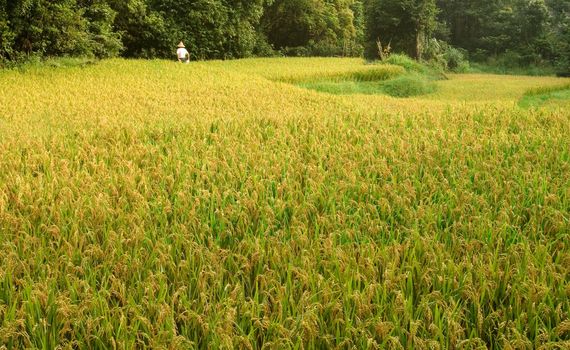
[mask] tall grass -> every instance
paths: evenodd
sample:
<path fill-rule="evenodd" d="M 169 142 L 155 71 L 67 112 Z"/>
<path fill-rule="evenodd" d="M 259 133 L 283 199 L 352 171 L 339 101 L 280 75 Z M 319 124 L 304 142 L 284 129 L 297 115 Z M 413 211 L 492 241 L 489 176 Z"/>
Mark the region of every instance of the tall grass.
<path fill-rule="evenodd" d="M 385 93 L 391 96 L 398 97 L 408 97 L 424 95 L 434 92 L 436 89 L 436 85 L 434 82 L 427 80 L 424 76 L 418 75 L 405 75 L 384 83 L 382 88 Z"/>
<path fill-rule="evenodd" d="M 292 82 L 301 87 L 333 94 L 384 94 L 395 97 L 408 97 L 424 95 L 434 92 L 437 88 L 434 80 L 439 79 L 439 74 L 428 66 L 419 63 L 404 55 L 393 55 L 380 64 L 371 64 L 367 70 L 361 70 L 354 72 L 305 75 Z"/>
<path fill-rule="evenodd" d="M 555 86 L 538 87 L 527 91 L 519 101 L 519 106 L 525 108 L 536 107 L 540 107 L 546 104 L 551 104 L 555 105 L 564 104 L 568 105 L 570 102 L 570 82 L 561 85 Z"/>
<path fill-rule="evenodd" d="M 352 72 L 364 69 L 356 60 L 250 60 L 182 65 L 161 61 L 108 60 L 89 67 L 48 68 L 26 72 L 0 71 L 0 345 L 9 348 L 387 348 L 446 349 L 567 348 L 570 344 L 570 191 L 570 127 L 567 110 L 523 110 L 502 100 L 467 103 L 447 84 L 430 100 L 398 100 L 383 96 L 338 96 L 319 94 L 282 83 L 282 79 L 328 71 Z M 451 78 L 456 86 L 471 84 L 463 75 Z M 555 85 L 559 80 L 535 79 L 524 82 Z M 508 96 L 519 94 L 521 81 L 514 82 Z"/>

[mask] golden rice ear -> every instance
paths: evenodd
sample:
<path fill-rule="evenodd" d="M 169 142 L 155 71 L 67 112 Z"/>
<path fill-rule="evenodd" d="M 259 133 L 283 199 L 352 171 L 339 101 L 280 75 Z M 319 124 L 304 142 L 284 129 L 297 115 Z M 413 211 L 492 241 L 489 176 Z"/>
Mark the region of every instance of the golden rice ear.
<path fill-rule="evenodd" d="M 570 326 L 568 315 L 570 249 L 568 242 L 567 187 L 569 131 L 567 108 L 522 110 L 515 103 L 532 84 L 560 85 L 558 78 L 458 75 L 437 83 L 441 90 L 429 97 L 398 99 L 381 95 L 330 95 L 299 88 L 306 84 L 381 84 L 406 72 L 403 67 L 386 64 L 363 64 L 360 59 L 280 58 L 198 62 L 186 68 L 173 60 L 104 60 L 80 70 L 53 66 L 0 72 L 0 349 L 32 347 L 123 348 L 309 348 L 422 349 L 567 348 Z"/>

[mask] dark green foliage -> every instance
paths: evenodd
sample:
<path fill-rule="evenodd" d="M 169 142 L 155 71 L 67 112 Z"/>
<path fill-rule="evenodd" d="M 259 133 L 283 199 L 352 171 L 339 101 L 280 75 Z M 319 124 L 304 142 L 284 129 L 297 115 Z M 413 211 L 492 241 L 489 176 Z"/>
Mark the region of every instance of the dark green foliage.
<path fill-rule="evenodd" d="M 114 31 L 113 25 L 117 14 L 117 12 L 110 7 L 110 5 L 103 0 L 79 0 L 85 10 L 84 16 L 88 21 L 87 33 L 88 31 L 90 50 L 92 54 L 99 58 L 104 58 L 116 56 L 119 54 L 123 47 L 120 34 Z"/>
<path fill-rule="evenodd" d="M 415 0 L 366 0 L 367 26 L 367 55 L 370 59 L 379 57 L 376 41 L 380 39 L 384 48 L 389 42 L 394 52 L 405 52 L 415 57 L 433 61 L 438 65 L 450 70 L 463 71 L 468 67 L 465 57 L 490 64 L 497 62 L 510 69 L 519 69 L 530 66 L 557 66 L 559 71 L 569 71 L 570 64 L 570 0 L 564 0 L 437 0 L 436 2 Z"/>
<path fill-rule="evenodd" d="M 360 54 L 361 50 L 361 41 L 363 30 L 362 5 L 360 1 L 348 0 L 276 0 L 266 8 L 261 21 L 261 27 L 270 44 L 277 49 L 282 51 L 285 55 L 304 56 L 310 55 L 341 56 Z"/>
<path fill-rule="evenodd" d="M 19 61 L 32 57 L 55 56 L 85 56 L 110 57 L 118 54 L 122 46 L 119 34 L 113 31 L 113 23 L 116 13 L 103 1 L 86 1 L 64 0 L 51 1 L 43 0 L 23 0 L 9 1 L 3 0 L 0 4 L 0 57 L 6 60 Z"/>
<path fill-rule="evenodd" d="M 104 58 L 121 55 L 126 57 L 174 59 L 176 44 L 183 40 L 193 59 L 224 59 L 254 56 L 359 56 L 364 53 L 370 59 L 379 59 L 377 40 L 381 41 L 384 48 L 389 45 L 392 53 L 405 53 L 412 57 L 432 62 L 446 70 L 465 71 L 468 67 L 467 58 L 489 65 L 499 64 L 506 69 L 519 69 L 530 66 L 555 68 L 560 73 L 570 72 L 570 0 L 261 0 L 0 0 L 0 63 L 39 60 L 46 57 L 77 56 Z"/>
<path fill-rule="evenodd" d="M 367 22 L 367 49 L 366 54 L 368 58 L 378 58 L 378 51 L 376 43 L 379 39 L 385 44 L 390 43 L 395 52 L 402 52 L 421 60 L 426 41 L 430 38 L 436 26 L 436 17 L 438 10 L 434 0 L 366 0 Z"/>
<path fill-rule="evenodd" d="M 181 39 L 185 42 L 193 58 L 229 58 L 250 56 L 257 52 L 266 54 L 268 47 L 258 26 L 265 5 L 264 0 L 191 0 L 169 1 L 145 0 L 22 0 L 14 1 L 0 0 L 0 56 L 5 60 L 15 60 L 21 57 L 39 56 L 83 55 L 101 57 L 113 57 L 121 53 L 125 56 L 149 58 L 153 57 L 172 58 L 177 44 Z"/>
<path fill-rule="evenodd" d="M 175 43 L 171 42 L 168 37 L 165 22 L 161 14 L 151 9 L 146 0 L 110 0 L 110 6 L 118 13 L 114 23 L 116 31 L 122 34 L 122 41 L 124 48 L 124 55 L 127 57 L 140 57 L 147 58 L 159 56 L 163 57 L 172 56 L 173 47 L 175 47 Z"/>
<path fill-rule="evenodd" d="M 75 0 L 60 0 L 56 1 L 38 0 L 17 0 L 1 2 L 0 15 L 0 56 L 10 60 L 18 59 L 25 55 L 55 56 L 66 55 L 82 55 L 89 52 L 89 37 L 87 33 L 87 22 L 83 16 L 83 10 L 77 4 Z"/>
<path fill-rule="evenodd" d="M 183 40 L 189 50 L 193 59 L 230 58 L 248 57 L 253 55 L 270 56 L 279 52 L 286 55 L 324 55 L 353 56 L 361 54 L 364 34 L 364 13 L 361 0 L 129 0 L 20 0 L 14 1 L 0 0 L 0 55 L 3 60 L 17 60 L 21 58 L 69 55 L 76 56 L 80 55 L 93 56 L 100 58 L 118 56 L 148 58 L 173 58 L 177 42 Z"/>
<path fill-rule="evenodd" d="M 570 74 L 570 0 L 547 0 L 546 2 L 549 8 L 552 19 L 551 38 L 550 43 L 552 43 L 556 57 L 556 67 L 560 74 L 561 73 Z"/>
<path fill-rule="evenodd" d="M 7 0 L 0 0 L 0 61 L 3 57 L 4 59 L 9 58 L 13 55 L 13 49 L 15 37 L 15 32 L 11 29 L 7 9 Z"/>
<path fill-rule="evenodd" d="M 151 1 L 151 9 L 156 12 L 163 20 L 163 34 L 160 43 L 156 43 L 153 47 L 159 47 L 159 56 L 171 58 L 173 49 L 180 40 L 184 41 L 193 58 L 201 59 L 212 58 L 231 58 L 252 56 L 256 48 L 263 47 L 263 43 L 259 42 L 261 37 L 255 29 L 263 12 L 263 0 L 248 1 L 242 0 L 185 0 L 180 1 Z M 135 50 L 137 45 L 135 41 L 132 46 Z M 154 34 L 149 37 L 156 37 Z"/>
<path fill-rule="evenodd" d="M 425 50 L 424 57 L 435 66 L 439 67 L 445 71 L 459 72 L 457 73 L 465 72 L 470 68 L 469 63 L 467 59 L 465 50 L 454 47 L 448 44 L 447 42 L 433 38 L 428 41 Z"/>
<path fill-rule="evenodd" d="M 438 0 L 438 6 L 441 10 L 439 19 L 446 27 L 449 34 L 447 38 L 450 44 L 466 49 L 473 60 L 491 63 L 490 60 L 497 60 L 508 61 L 512 67 L 524 67 L 530 65 L 542 65 L 556 63 L 560 64 L 568 54 L 568 33 L 564 34 L 568 27 L 570 10 L 570 2 L 566 0 L 508 0 L 502 1 L 480 0 Z"/>

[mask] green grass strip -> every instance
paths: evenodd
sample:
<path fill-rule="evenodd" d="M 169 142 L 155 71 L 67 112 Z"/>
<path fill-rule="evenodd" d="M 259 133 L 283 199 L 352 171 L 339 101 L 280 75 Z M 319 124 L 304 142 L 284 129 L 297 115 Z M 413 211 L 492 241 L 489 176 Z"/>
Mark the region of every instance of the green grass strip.
<path fill-rule="evenodd" d="M 549 101 L 553 100 L 562 101 L 566 101 L 570 100 L 570 82 L 562 85 L 549 87 L 543 87 L 532 89 L 525 93 L 523 97 L 519 100 L 518 105 L 523 108 L 527 109 L 532 107 L 537 108 L 541 107 Z"/>

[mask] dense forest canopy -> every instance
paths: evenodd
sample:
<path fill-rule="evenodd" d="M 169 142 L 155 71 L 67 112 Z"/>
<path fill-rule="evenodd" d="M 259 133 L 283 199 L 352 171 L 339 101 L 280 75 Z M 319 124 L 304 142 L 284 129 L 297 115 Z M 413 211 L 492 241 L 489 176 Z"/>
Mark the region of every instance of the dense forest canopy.
<path fill-rule="evenodd" d="M 464 53 L 474 60 L 484 61 L 491 58 L 504 57 L 517 64 L 554 64 L 568 68 L 570 53 L 570 0 L 175 0 L 0 0 L 0 61 L 16 61 L 31 57 L 69 56 L 171 58 L 176 44 L 182 39 L 195 59 L 223 59 L 255 56 L 286 55 L 359 56 L 363 54 L 370 58 L 378 58 L 378 44 L 389 45 L 392 52 L 403 52 L 420 59 L 430 59 Z"/>

